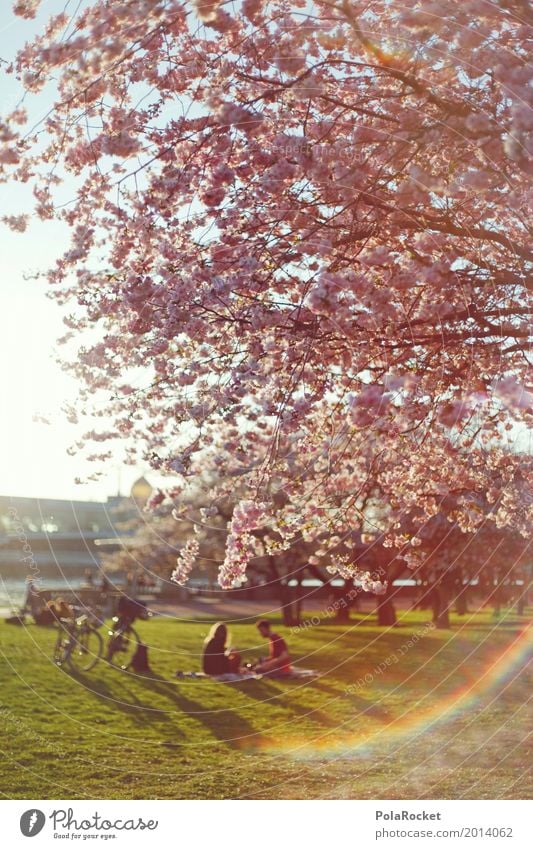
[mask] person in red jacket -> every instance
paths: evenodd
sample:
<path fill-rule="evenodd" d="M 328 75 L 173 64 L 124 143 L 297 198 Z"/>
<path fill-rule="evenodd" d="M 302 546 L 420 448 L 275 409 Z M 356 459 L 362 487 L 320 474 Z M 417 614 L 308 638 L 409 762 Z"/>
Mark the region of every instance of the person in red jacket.
<path fill-rule="evenodd" d="M 269 620 L 264 619 L 257 622 L 257 627 L 261 636 L 269 640 L 269 658 L 261 661 L 254 668 L 254 672 L 265 674 L 287 674 L 291 672 L 291 660 L 286 642 L 281 636 L 272 631 Z"/>

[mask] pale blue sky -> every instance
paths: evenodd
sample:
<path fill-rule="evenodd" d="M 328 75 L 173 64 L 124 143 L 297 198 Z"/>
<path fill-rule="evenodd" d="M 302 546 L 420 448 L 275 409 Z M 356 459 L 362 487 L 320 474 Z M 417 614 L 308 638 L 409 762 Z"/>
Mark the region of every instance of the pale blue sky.
<path fill-rule="evenodd" d="M 88 464 L 66 454 L 66 449 L 79 435 L 79 429 L 67 423 L 61 413 L 62 403 L 76 399 L 76 384 L 55 362 L 54 352 L 56 339 L 64 332 L 61 309 L 46 297 L 46 286 L 43 282 L 23 279 L 25 275 L 51 266 L 68 235 L 59 223 L 33 220 L 25 234 L 13 233 L 0 223 L 1 278 L 0 283 L 0 385 L 2 393 L 2 410 L 0 418 L 0 494 L 41 496 L 78 499 L 99 499 L 116 491 L 119 474 L 118 465 L 110 467 L 107 475 L 99 481 L 80 485 L 74 482 L 75 477 L 85 477 L 97 470 L 93 464 Z M 0 56 L 7 60 L 37 30 L 47 16 L 65 8 L 64 0 L 44 0 L 39 17 L 31 23 L 12 16 L 10 0 L 4 0 L 0 7 Z M 0 214 L 27 212 L 30 195 L 28 189 L 13 184 L 0 187 Z M 15 80 L 2 75 L 0 111 L 12 109 L 21 93 Z M 123 489 L 128 489 L 131 482 L 143 470 L 126 467 L 120 471 Z M 44 415 L 51 424 L 33 421 L 36 415 Z"/>

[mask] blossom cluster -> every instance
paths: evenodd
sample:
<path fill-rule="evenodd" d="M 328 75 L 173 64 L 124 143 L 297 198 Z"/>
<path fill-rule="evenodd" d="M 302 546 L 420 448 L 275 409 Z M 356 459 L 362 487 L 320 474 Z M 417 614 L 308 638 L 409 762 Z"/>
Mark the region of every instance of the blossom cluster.
<path fill-rule="evenodd" d="M 189 576 L 194 567 L 199 551 L 199 542 L 192 536 L 186 543 L 180 552 L 176 567 L 172 573 L 171 580 L 175 583 L 182 585 L 186 583 Z"/>

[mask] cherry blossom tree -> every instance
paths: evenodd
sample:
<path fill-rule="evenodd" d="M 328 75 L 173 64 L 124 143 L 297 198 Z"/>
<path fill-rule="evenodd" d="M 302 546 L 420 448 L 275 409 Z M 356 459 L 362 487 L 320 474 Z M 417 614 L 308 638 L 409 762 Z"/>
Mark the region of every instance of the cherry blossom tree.
<path fill-rule="evenodd" d="M 531 32 L 531 12 L 522 0 L 394 3 L 383 0 L 246 0 L 242 2 L 155 0 L 94 0 L 50 17 L 42 33 L 21 47 L 6 68 L 20 80 L 26 96 L 0 125 L 0 163 L 3 178 L 31 184 L 40 218 L 67 222 L 73 238 L 48 274 L 51 293 L 72 311 L 66 322 L 80 349 L 71 367 L 82 383 L 79 415 L 95 393 L 105 391 L 108 402 L 101 412 L 103 427 L 90 430 L 86 440 L 104 443 L 118 436 L 172 482 L 153 500 L 176 499 L 207 469 L 219 480 L 204 496 L 213 509 L 238 486 L 243 495 L 230 518 L 220 580 L 223 587 L 239 586 L 255 553 L 254 531 L 267 528 L 287 549 L 301 540 L 321 551 L 316 560 L 353 576 L 362 573 L 369 591 L 387 590 L 378 573 L 365 575 L 353 553 L 331 554 L 369 521 L 363 505 L 377 488 L 386 510 L 375 530 L 408 566 L 416 567 L 421 538 L 401 531 L 412 512 L 431 520 L 450 496 L 457 500 L 455 523 L 472 534 L 484 519 L 471 505 L 480 495 L 491 504 L 487 521 L 526 535 L 531 511 L 525 485 L 529 471 L 521 453 L 506 448 L 531 411 L 533 395 L 527 383 L 530 268 L 528 213 L 532 119 L 526 41 Z M 39 0 L 16 0 L 14 13 L 30 19 L 38 12 Z M 43 92 L 50 92 L 51 108 L 36 121 L 30 103 L 42 103 Z M 191 542 L 178 572 L 182 581 L 194 562 L 195 543 Z M 22 231 L 28 222 L 23 214 L 6 217 L 6 224 Z"/>

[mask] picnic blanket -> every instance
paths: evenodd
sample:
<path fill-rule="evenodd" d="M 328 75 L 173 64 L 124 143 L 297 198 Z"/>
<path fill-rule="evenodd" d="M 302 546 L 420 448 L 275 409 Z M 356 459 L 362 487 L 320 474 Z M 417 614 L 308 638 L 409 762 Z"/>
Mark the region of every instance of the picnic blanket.
<path fill-rule="evenodd" d="M 283 672 L 279 671 L 266 674 L 262 674 L 254 673 L 252 670 L 238 673 L 226 673 L 216 676 L 209 676 L 202 672 L 186 671 L 178 670 L 175 677 L 179 679 L 198 680 L 208 680 L 223 683 L 229 683 L 250 680 L 258 680 L 271 678 L 277 680 L 295 680 L 305 678 L 312 678 L 319 674 L 317 670 L 309 669 L 293 666 L 290 672 Z"/>

